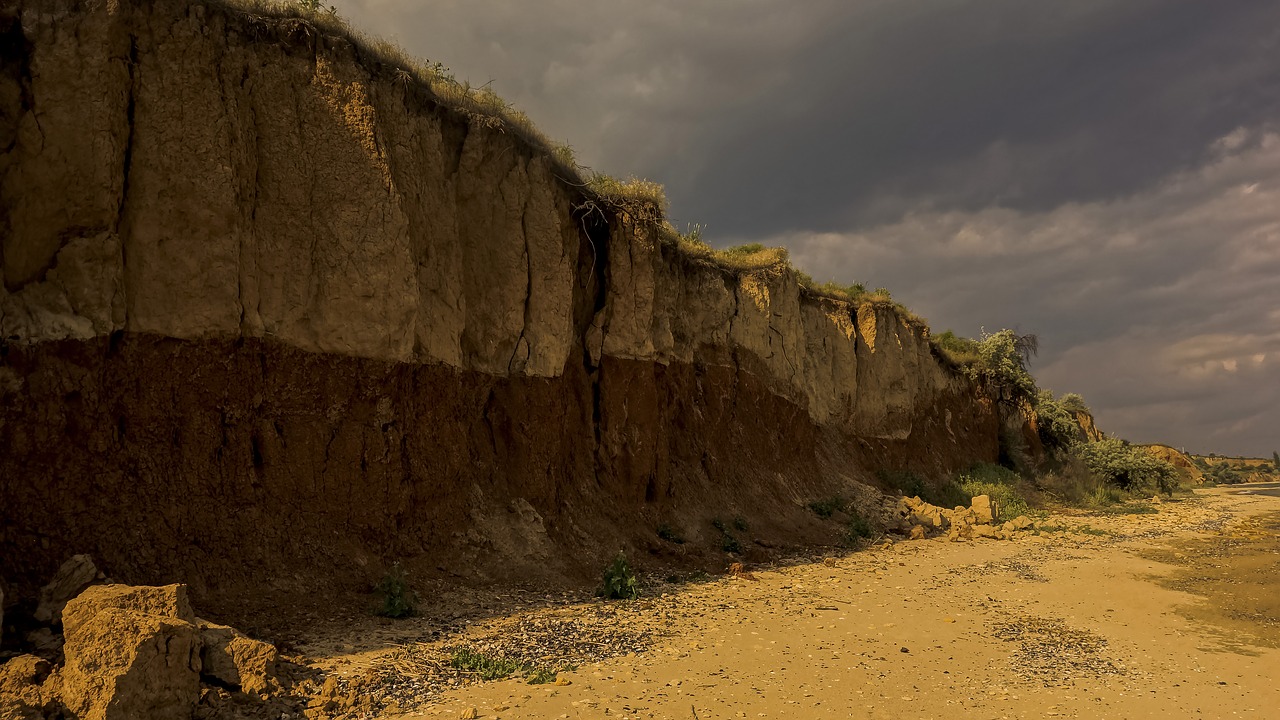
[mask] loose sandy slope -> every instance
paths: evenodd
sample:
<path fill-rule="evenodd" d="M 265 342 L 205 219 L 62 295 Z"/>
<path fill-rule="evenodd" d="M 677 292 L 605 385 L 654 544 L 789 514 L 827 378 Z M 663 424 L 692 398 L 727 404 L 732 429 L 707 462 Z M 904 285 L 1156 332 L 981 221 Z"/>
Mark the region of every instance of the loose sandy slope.
<path fill-rule="evenodd" d="M 1184 502 L 1160 504 L 1158 515 L 1050 518 L 1051 523 L 1098 528 L 1112 534 L 1055 533 L 1008 542 L 948 543 L 937 540 L 903 542 L 829 561 L 754 572 L 756 580 L 725 578 L 673 593 L 618 621 L 670 632 L 647 652 L 584 665 L 562 676 L 570 685 L 530 685 L 514 680 L 477 684 L 443 693 L 404 718 L 457 718 L 474 708 L 480 717 L 675 718 L 793 717 L 798 718 L 1268 717 L 1280 704 L 1280 653 L 1274 646 L 1275 634 L 1256 622 L 1211 623 L 1213 599 L 1169 589 L 1180 567 L 1145 558 L 1159 556 L 1185 560 L 1227 535 L 1280 510 L 1280 498 L 1231 494 L 1234 490 L 1210 490 Z M 331 657 L 320 662 L 340 672 L 352 666 L 344 658 Z M 1234 590 L 1218 587 L 1219 602 Z"/>

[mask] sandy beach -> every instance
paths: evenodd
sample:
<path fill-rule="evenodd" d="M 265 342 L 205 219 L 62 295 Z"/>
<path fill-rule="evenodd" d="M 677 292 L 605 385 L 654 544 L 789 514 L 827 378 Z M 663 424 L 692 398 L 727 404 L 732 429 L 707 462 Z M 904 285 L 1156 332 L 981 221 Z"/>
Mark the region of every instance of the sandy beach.
<path fill-rule="evenodd" d="M 1010 541 L 949 542 L 939 539 L 881 543 L 862 551 L 773 568 L 748 568 L 749 575 L 673 585 L 641 601 L 570 605 L 477 622 L 443 643 L 478 642 L 518 649 L 528 629 L 555 623 L 557 618 L 605 615 L 616 648 L 631 640 L 641 649 L 559 673 L 558 682 L 533 685 L 519 679 L 469 683 L 439 692 L 415 707 L 391 705 L 391 716 L 406 718 L 699 718 L 1020 718 L 1271 717 L 1280 703 L 1280 635 L 1275 604 L 1280 550 L 1276 534 L 1280 498 L 1225 489 L 1198 490 L 1193 498 L 1157 504 L 1155 514 L 1053 515 L 1039 523 L 1046 530 Z M 413 653 L 385 651 L 312 657 L 335 677 L 388 676 L 392 664 L 406 677 L 414 675 Z"/>

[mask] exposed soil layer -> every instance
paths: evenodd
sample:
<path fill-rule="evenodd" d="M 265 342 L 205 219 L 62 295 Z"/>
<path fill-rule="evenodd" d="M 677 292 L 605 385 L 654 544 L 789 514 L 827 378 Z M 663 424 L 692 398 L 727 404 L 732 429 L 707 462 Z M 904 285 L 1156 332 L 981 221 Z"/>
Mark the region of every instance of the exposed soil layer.
<path fill-rule="evenodd" d="M 0 418 L 0 522 L 0 573 L 18 587 L 34 587 L 71 553 L 88 552 L 117 580 L 134 583 L 188 582 L 207 608 L 243 594 L 368 587 L 393 559 L 409 559 L 425 573 L 482 582 L 493 574 L 584 579 L 621 546 L 669 554 L 674 563 L 725 562 L 711 519 L 742 516 L 751 527 L 744 554 L 764 554 L 767 548 L 836 539 L 803 504 L 839 490 L 862 467 L 940 472 L 994 456 L 992 419 L 941 425 L 945 403 L 915 421 L 918 431 L 903 441 L 858 439 L 816 426 L 801 408 L 763 387 L 751 373 L 725 366 L 657 364 L 606 358 L 596 373 L 572 364 L 557 378 L 502 378 L 444 367 L 317 355 L 255 340 L 197 342 L 120 334 L 111 338 L 8 348 L 4 368 L 23 381 L 8 385 Z M 657 523 L 669 523 L 690 541 L 676 555 L 654 534 Z M 944 444 L 971 449 L 965 456 L 935 451 Z M 956 418 L 972 398 L 951 398 Z"/>

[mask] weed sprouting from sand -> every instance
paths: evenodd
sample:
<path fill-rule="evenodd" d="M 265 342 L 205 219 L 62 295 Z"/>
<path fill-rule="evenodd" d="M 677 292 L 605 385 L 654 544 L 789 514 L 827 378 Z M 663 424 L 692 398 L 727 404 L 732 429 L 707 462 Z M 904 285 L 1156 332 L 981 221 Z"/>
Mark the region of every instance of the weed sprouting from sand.
<path fill-rule="evenodd" d="M 609 599 L 636 599 L 639 595 L 639 581 L 629 565 L 624 553 L 619 552 L 610 565 L 606 567 L 603 573 L 603 583 L 601 588 L 597 591 L 597 595 Z"/>
<path fill-rule="evenodd" d="M 475 675 L 478 679 L 487 681 L 504 679 L 516 675 L 524 677 L 528 684 L 544 684 L 556 681 L 558 672 L 549 668 L 537 666 L 505 657 L 488 655 L 474 650 L 468 647 L 463 647 L 455 650 L 449 660 L 449 665 L 454 668 Z"/>

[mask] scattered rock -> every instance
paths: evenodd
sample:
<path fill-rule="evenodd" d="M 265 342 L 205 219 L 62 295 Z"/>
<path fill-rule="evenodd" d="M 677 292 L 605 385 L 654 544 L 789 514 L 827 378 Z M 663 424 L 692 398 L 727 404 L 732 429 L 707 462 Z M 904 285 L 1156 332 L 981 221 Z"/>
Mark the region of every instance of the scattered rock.
<path fill-rule="evenodd" d="M 66 661 L 63 677 L 63 701 L 76 716 L 105 720 L 132 718 L 188 720 L 199 698 L 200 638 L 183 584 L 163 587 L 133 587 L 118 585 L 93 586 L 67 604 L 63 613 Z"/>
<path fill-rule="evenodd" d="M 251 639 L 233 628 L 198 619 L 202 647 L 201 654 L 201 676 L 207 680 L 211 679 L 224 686 L 247 693 L 262 695 L 278 689 L 278 654 L 275 646 L 265 642 Z"/>
<path fill-rule="evenodd" d="M 63 609 L 68 602 L 99 578 L 99 572 L 88 554 L 80 554 L 72 557 L 60 566 L 52 579 L 40 592 L 40 602 L 34 614 L 35 620 L 55 625 L 60 623 Z"/>
<path fill-rule="evenodd" d="M 972 537 L 977 538 L 981 538 L 998 539 L 997 530 L 988 524 L 980 524 L 972 526 L 971 525 Z"/>
<path fill-rule="evenodd" d="M 1020 531 L 1031 529 L 1034 525 L 1034 521 L 1026 515 L 1021 515 L 1011 521 L 1014 529 Z"/>
<path fill-rule="evenodd" d="M 478 709 L 473 706 L 462 711 L 459 717 L 463 720 L 473 720 L 480 717 Z"/>
<path fill-rule="evenodd" d="M 920 525 L 912 525 L 910 531 L 909 537 L 913 540 L 924 539 L 926 536 L 925 528 Z"/>
<path fill-rule="evenodd" d="M 102 610 L 109 609 L 127 610 L 143 614 L 174 618 L 195 625 L 196 618 L 189 601 L 186 586 L 178 584 L 165 586 L 133 586 L 116 584 L 94 586 L 87 589 L 69 603 L 63 613 L 64 632 L 70 642 L 74 626 L 82 624 Z"/>

